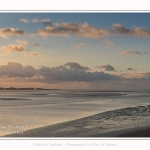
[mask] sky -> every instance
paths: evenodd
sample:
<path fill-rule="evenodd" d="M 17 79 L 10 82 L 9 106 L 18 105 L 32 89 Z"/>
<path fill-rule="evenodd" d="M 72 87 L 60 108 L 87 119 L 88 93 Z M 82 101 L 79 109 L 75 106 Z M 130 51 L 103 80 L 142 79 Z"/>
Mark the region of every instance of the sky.
<path fill-rule="evenodd" d="M 43 12 L 37 13 L 21 13 L 0 13 L 0 87 L 23 87 L 46 88 L 71 89 L 83 89 L 116 90 L 150 90 L 150 48 L 150 13 L 101 13 L 103 12 L 96 13 L 90 12 L 92 13 L 70 13 L 72 12 L 64 13 L 53 13 L 51 12 L 47 13 Z"/>

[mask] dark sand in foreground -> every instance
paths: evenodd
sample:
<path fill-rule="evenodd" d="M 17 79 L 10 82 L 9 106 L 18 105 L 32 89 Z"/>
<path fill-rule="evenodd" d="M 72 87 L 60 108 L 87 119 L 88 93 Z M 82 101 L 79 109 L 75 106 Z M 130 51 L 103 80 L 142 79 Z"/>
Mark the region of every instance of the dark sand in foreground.
<path fill-rule="evenodd" d="M 70 137 L 90 137 L 141 137 L 150 137 L 150 105 L 146 106 L 141 106 L 129 108 L 120 109 L 106 112 L 83 118 L 66 122 L 38 128 L 25 131 L 21 134 L 13 134 L 5 136 L 3 137 Z"/>
<path fill-rule="evenodd" d="M 116 137 L 150 137 L 150 128 L 146 128 L 148 129 L 137 129 L 137 131 L 133 131 L 122 134 L 121 134 Z"/>

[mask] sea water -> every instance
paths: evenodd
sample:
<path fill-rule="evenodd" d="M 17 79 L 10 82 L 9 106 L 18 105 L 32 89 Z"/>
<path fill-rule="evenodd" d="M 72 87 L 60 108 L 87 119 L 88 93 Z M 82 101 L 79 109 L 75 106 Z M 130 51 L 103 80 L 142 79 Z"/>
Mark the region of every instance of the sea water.
<path fill-rule="evenodd" d="M 135 92 L 123 92 L 125 91 L 120 92 L 100 91 L 96 91 L 60 90 L 0 90 L 0 136 L 17 132 L 19 132 L 31 129 L 45 126 L 63 122 L 77 119 L 112 110 L 123 108 L 139 106 L 143 106 L 150 105 L 150 92 L 139 92 L 141 91 Z"/>

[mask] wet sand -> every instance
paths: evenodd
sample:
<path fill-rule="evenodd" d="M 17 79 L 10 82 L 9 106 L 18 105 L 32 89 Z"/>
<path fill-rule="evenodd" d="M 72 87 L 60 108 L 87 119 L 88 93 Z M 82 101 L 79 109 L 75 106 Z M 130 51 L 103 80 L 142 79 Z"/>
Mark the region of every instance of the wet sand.
<path fill-rule="evenodd" d="M 94 137 L 150 137 L 150 105 L 146 105 L 148 106 L 144 106 L 132 107 L 110 111 L 79 119 L 61 123 L 47 126 L 29 130 L 25 131 L 21 134 L 14 134 L 3 136 L 6 137 L 70 137 L 68 138 L 75 137 L 89 137 L 87 138 Z"/>
<path fill-rule="evenodd" d="M 146 128 L 148 129 L 137 129 L 137 131 L 132 131 L 122 134 L 118 135 L 117 137 L 138 137 L 136 138 L 141 137 L 150 137 L 150 127 Z"/>

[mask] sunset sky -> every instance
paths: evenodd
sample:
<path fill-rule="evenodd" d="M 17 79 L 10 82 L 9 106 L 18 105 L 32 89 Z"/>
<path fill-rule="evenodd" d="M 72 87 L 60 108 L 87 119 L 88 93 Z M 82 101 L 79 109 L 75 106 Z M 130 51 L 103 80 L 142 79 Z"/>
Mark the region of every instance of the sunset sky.
<path fill-rule="evenodd" d="M 0 87 L 34 87 L 68 89 L 89 89 L 112 90 L 150 90 L 150 13 L 70 13 L 46 13 L 42 12 L 40 13 L 0 13 Z"/>

